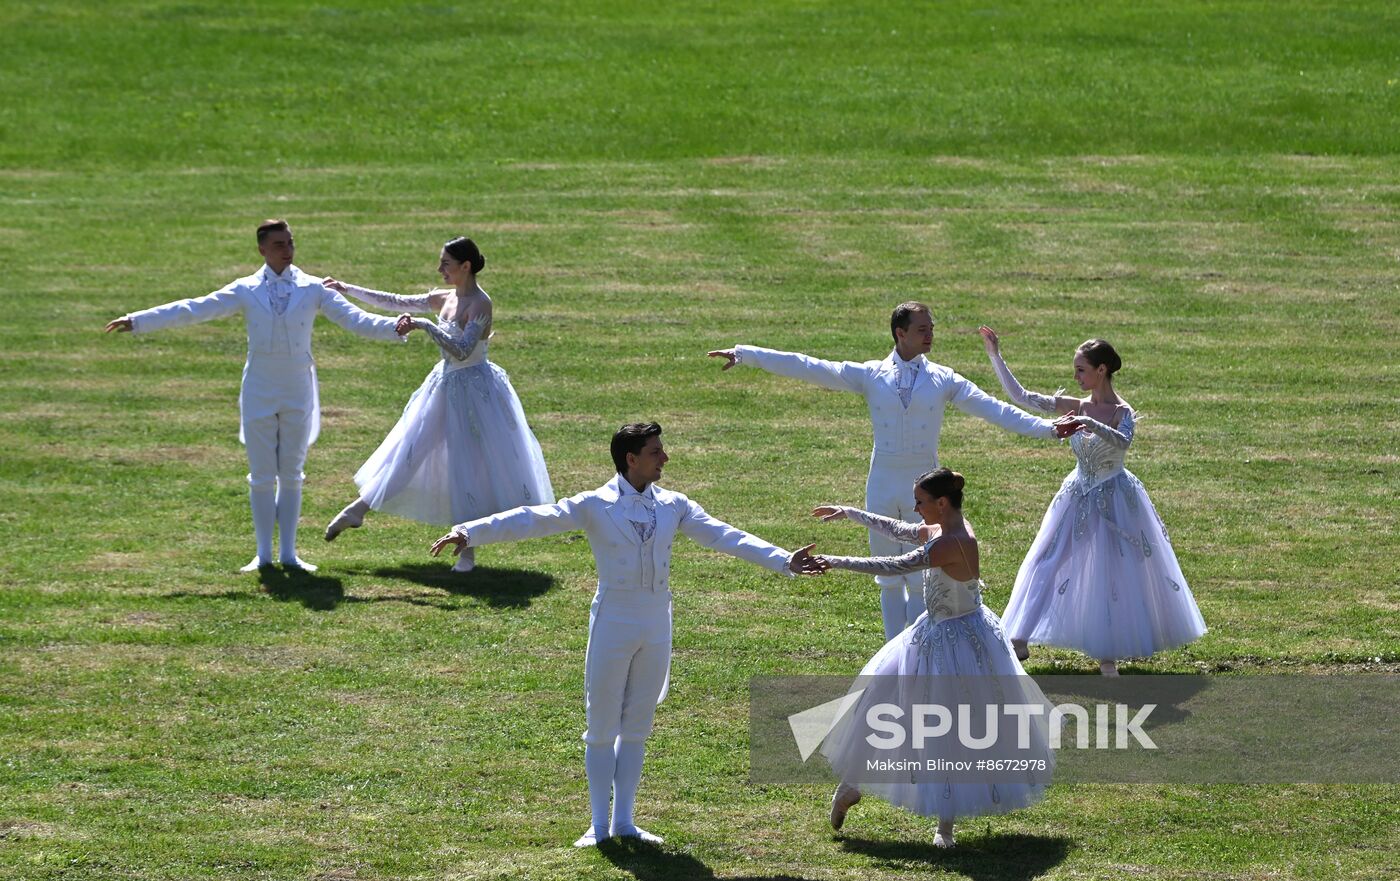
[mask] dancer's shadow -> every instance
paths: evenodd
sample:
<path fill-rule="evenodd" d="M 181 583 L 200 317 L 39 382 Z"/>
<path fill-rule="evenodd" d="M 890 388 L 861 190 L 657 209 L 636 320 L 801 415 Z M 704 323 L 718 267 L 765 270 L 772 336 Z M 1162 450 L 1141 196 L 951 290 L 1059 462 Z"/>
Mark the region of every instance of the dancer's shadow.
<path fill-rule="evenodd" d="M 524 608 L 531 604 L 532 599 L 549 591 L 555 583 L 554 577 L 548 574 L 527 570 L 479 566 L 468 573 L 453 572 L 449 566 L 439 563 L 418 564 L 381 567 L 367 573 L 382 578 L 399 579 L 438 589 L 455 596 L 472 597 L 496 608 Z"/>
<path fill-rule="evenodd" d="M 598 851 L 618 868 L 631 874 L 639 881 L 716 881 L 717 877 L 712 869 L 691 855 L 670 850 L 632 838 L 625 839 L 609 838 L 598 845 Z M 782 874 L 770 876 L 725 876 L 731 881 L 806 881 L 800 876 Z"/>
<path fill-rule="evenodd" d="M 346 598 L 342 581 L 338 578 L 313 573 L 297 568 L 276 567 L 266 566 L 258 570 L 259 582 L 267 593 L 275 599 L 282 601 L 297 601 L 310 610 L 320 611 L 334 610 Z"/>
<path fill-rule="evenodd" d="M 840 840 L 845 849 L 893 864 L 916 862 L 932 864 L 943 870 L 961 874 L 977 881 L 1030 881 L 1043 875 L 1066 858 L 1071 848 L 1072 840 L 1066 837 L 1003 833 L 960 840 L 953 849 L 939 849 L 930 842 L 875 840 L 844 835 Z"/>

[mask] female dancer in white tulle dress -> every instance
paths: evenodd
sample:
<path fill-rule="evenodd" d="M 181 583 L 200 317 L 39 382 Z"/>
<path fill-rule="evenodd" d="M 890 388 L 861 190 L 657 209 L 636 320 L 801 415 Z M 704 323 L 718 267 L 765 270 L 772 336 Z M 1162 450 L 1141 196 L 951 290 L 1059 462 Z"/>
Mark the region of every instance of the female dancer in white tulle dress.
<path fill-rule="evenodd" d="M 840 830 L 848 809 L 868 793 L 920 815 L 940 817 L 934 844 L 942 849 L 954 845 L 954 819 L 1012 811 L 1039 801 L 1051 779 L 1055 759 L 1048 742 L 1048 705 L 1042 692 L 1017 661 L 996 615 L 982 604 L 978 544 L 961 512 L 964 478 L 945 467 L 923 474 L 914 485 L 914 510 L 924 519 L 922 524 L 908 523 L 850 507 L 828 505 L 815 508 L 813 514 L 827 520 L 846 519 L 905 543 L 920 543 L 918 549 L 899 557 L 819 557 L 833 568 L 880 575 L 922 572 L 925 610 L 908 628 L 888 641 L 864 667 L 851 690 L 861 694 L 825 739 L 821 750 L 842 781 L 832 796 L 830 822 Z M 981 782 L 954 782 L 938 775 L 871 779 L 871 759 L 914 759 L 927 769 L 949 747 L 937 745 L 896 754 L 872 744 L 862 723 L 869 708 L 892 701 L 908 712 L 913 704 L 949 706 L 968 701 L 978 691 L 986 702 L 1041 705 L 1047 712 L 1029 725 L 1027 746 L 1017 751 L 1018 758 L 1029 762 L 1028 769 Z"/>
<path fill-rule="evenodd" d="M 1075 380 L 1088 397 L 1035 394 L 1021 387 L 1001 357 L 998 336 L 990 327 L 980 327 L 987 353 L 1009 398 L 1023 408 L 1061 414 L 1056 427 L 1070 434 L 1070 444 L 1078 461 L 1045 513 L 1039 531 L 1019 571 L 1003 620 L 1020 658 L 1027 657 L 1029 643 L 1075 649 L 1099 660 L 1103 675 L 1117 675 L 1117 658 L 1146 656 L 1191 642 L 1206 633 L 1206 626 L 1174 554 L 1167 531 L 1141 482 L 1124 467 L 1124 458 L 1134 436 L 1136 413 L 1114 390 L 1112 378 L 1123 362 L 1109 342 L 1094 338 L 1077 347 L 1073 362 Z"/>
<path fill-rule="evenodd" d="M 492 301 L 476 280 L 486 261 L 472 240 L 458 237 L 443 246 L 438 271 L 451 288 L 417 296 L 402 296 L 362 288 L 327 278 L 323 284 L 369 304 L 399 311 L 399 333 L 422 330 L 440 347 L 443 357 L 409 400 L 398 423 L 354 477 L 361 494 L 327 526 L 325 537 L 329 542 L 346 529 L 359 527 L 369 509 L 389 512 L 431 524 L 452 525 L 524 505 L 552 504 L 555 500 L 540 446 L 528 424 L 506 372 L 486 359 L 493 314 Z M 452 569 L 467 572 L 475 566 L 471 553 L 464 552 Z M 411 316 L 411 312 L 436 313 L 436 322 Z"/>

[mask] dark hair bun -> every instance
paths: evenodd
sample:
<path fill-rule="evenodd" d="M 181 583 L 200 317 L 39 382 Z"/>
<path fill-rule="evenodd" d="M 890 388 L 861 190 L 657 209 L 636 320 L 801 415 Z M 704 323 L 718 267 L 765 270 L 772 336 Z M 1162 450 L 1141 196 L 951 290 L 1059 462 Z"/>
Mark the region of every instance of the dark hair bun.
<path fill-rule="evenodd" d="M 1090 339 L 1081 344 L 1076 351 L 1081 355 L 1094 367 L 1105 366 L 1110 377 L 1122 367 L 1122 362 L 1121 358 L 1114 348 L 1108 341 L 1101 339 Z"/>
<path fill-rule="evenodd" d="M 964 475 L 953 471 L 952 476 L 952 485 L 955 490 L 962 490 L 965 483 Z"/>
<path fill-rule="evenodd" d="M 474 274 L 480 273 L 484 268 L 486 261 L 476 244 L 468 237 L 458 237 L 446 243 L 444 249 L 451 257 L 461 263 L 468 264 Z"/>

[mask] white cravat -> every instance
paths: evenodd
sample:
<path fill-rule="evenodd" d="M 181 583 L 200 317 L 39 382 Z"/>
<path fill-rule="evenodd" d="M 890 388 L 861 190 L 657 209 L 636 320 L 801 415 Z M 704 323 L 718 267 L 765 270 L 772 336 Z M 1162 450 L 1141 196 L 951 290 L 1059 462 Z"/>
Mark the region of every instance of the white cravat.
<path fill-rule="evenodd" d="M 921 355 L 910 361 L 906 361 L 895 352 L 893 358 L 899 373 L 897 384 L 897 391 L 903 406 L 907 409 L 912 399 L 912 390 L 917 377 L 920 364 Z"/>
<path fill-rule="evenodd" d="M 650 485 L 646 494 L 638 493 L 624 480 L 623 496 L 619 501 L 622 506 L 624 516 L 631 524 L 636 531 L 640 541 L 644 543 L 650 540 L 654 534 L 656 526 L 656 517 L 653 499 L 650 495 Z"/>
<path fill-rule="evenodd" d="M 269 266 L 264 268 L 264 277 L 268 287 L 270 305 L 276 315 L 284 315 L 294 286 L 295 268 L 289 265 L 282 275 L 275 274 Z"/>

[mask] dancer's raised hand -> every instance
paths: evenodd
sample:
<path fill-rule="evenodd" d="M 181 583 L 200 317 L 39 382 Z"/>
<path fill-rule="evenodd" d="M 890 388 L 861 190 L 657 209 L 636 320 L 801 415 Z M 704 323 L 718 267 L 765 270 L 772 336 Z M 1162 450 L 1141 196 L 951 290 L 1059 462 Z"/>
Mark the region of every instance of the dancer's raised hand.
<path fill-rule="evenodd" d="M 453 530 L 437 540 L 430 548 L 430 554 L 435 557 L 439 556 L 443 549 L 449 545 L 454 545 L 453 554 L 460 555 L 464 549 L 470 546 L 468 534 Z"/>
<path fill-rule="evenodd" d="M 727 363 L 722 367 L 722 371 L 726 371 L 732 368 L 736 364 L 738 359 L 735 350 L 731 349 L 729 350 L 719 350 L 711 351 L 707 353 L 709 357 L 721 357 L 727 359 Z"/>
<path fill-rule="evenodd" d="M 332 277 L 325 277 L 322 281 L 322 285 L 327 288 L 335 291 L 343 295 L 346 294 L 346 285 L 342 282 Z"/>
<path fill-rule="evenodd" d="M 403 313 L 398 317 L 395 329 L 396 333 L 401 336 L 406 336 L 416 328 L 415 319 L 410 313 Z"/>
<path fill-rule="evenodd" d="M 984 342 L 984 348 L 989 356 L 995 356 L 999 355 L 999 336 L 993 329 L 984 325 L 979 327 L 979 333 L 982 337 Z"/>
<path fill-rule="evenodd" d="M 830 565 L 824 558 L 811 554 L 815 542 L 799 549 L 793 553 L 788 565 L 792 572 L 802 575 L 820 575 L 831 569 Z"/>
<path fill-rule="evenodd" d="M 812 511 L 812 515 L 821 519 L 825 522 L 830 522 L 846 518 L 846 514 L 842 506 L 824 505 L 815 507 Z"/>
<path fill-rule="evenodd" d="M 124 316 L 108 322 L 104 329 L 104 333 L 119 332 L 131 332 L 133 328 L 132 322 L 129 317 Z"/>

